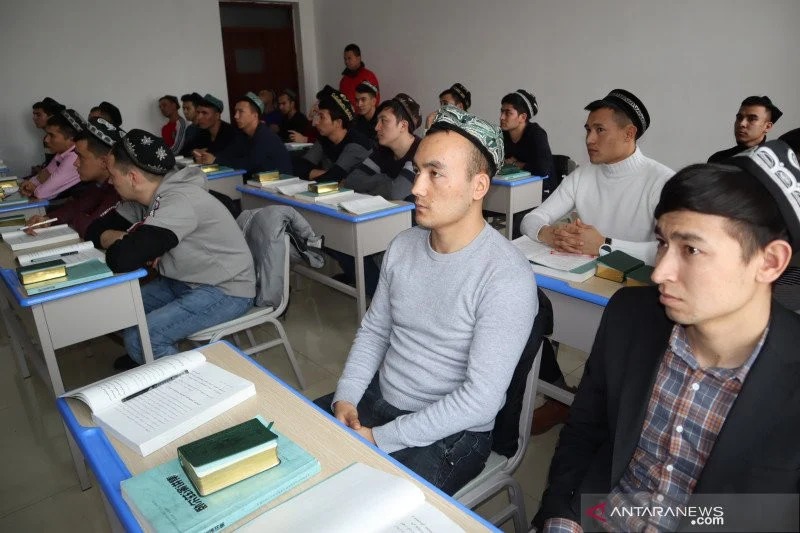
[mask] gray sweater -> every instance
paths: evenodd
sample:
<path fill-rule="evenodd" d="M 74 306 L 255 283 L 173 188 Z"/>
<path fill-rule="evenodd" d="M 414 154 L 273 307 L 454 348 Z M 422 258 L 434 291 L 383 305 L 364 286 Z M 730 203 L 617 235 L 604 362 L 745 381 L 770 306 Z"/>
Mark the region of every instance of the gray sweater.
<path fill-rule="evenodd" d="M 478 236 L 465 248 L 450 254 L 438 254 L 429 245 L 429 231 L 417 226 L 397 235 L 386 252 L 377 290 L 357 335 L 335 393 L 334 402 L 341 400 L 357 405 L 376 371 L 380 370 L 380 387 L 384 399 L 399 409 L 413 411 L 373 430 L 373 437 L 380 448 L 389 453 L 408 447 L 422 447 L 463 430 L 488 431 L 493 428 L 496 415 L 504 403 L 506 390 L 527 339 L 538 308 L 535 281 L 530 264 L 512 244 L 487 224 Z"/>

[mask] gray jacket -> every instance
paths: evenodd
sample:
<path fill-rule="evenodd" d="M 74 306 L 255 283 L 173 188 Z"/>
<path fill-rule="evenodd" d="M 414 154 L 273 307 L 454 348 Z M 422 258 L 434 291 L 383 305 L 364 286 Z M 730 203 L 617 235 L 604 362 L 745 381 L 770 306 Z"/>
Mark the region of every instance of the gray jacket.
<path fill-rule="evenodd" d="M 322 238 L 317 236 L 305 218 L 294 209 L 286 206 L 269 206 L 258 209 L 243 211 L 236 220 L 244 235 L 255 261 L 256 283 L 256 292 L 255 305 L 262 307 L 279 307 L 283 295 L 284 233 L 288 232 L 290 237 L 292 262 L 304 261 L 314 268 L 321 268 L 324 264 L 324 255 L 322 251 Z"/>

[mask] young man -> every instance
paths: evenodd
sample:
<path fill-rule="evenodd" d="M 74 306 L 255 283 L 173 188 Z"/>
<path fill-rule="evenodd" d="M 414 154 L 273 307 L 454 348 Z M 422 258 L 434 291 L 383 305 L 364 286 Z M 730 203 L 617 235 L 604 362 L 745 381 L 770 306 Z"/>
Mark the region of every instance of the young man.
<path fill-rule="evenodd" d="M 581 531 L 581 526 L 625 531 L 686 530 L 692 517 L 673 512 L 685 506 L 713 507 L 724 515 L 724 526 L 740 531 L 790 531 L 798 528 L 797 492 L 800 485 L 800 404 L 797 389 L 797 370 L 800 366 L 800 318 L 772 300 L 772 286 L 800 246 L 800 208 L 792 194 L 800 189 L 800 167 L 794 154 L 781 141 L 773 141 L 719 165 L 692 165 L 678 172 L 664 187 L 656 211 L 659 253 L 652 279 L 659 287 L 619 290 L 607 306 L 568 421 L 562 432 L 550 469 L 548 486 L 534 524 L 545 531 Z M 586 515 L 600 516 L 602 525 Z"/>
<path fill-rule="evenodd" d="M 275 91 L 271 89 L 262 89 L 258 94 L 258 96 L 262 102 L 264 109 L 260 118 L 273 132 L 278 133 L 278 126 L 281 120 L 282 115 L 276 104 L 277 97 Z"/>
<path fill-rule="evenodd" d="M 463 84 L 456 82 L 451 87 L 439 93 L 439 100 L 440 106 L 452 105 L 461 109 L 467 111 L 471 105 L 471 94 Z M 426 129 L 430 128 L 437 113 L 435 110 L 434 112 L 430 113 L 426 119 Z"/>
<path fill-rule="evenodd" d="M 206 94 L 201 101 L 197 104 L 196 123 L 200 129 L 192 144 L 185 147 L 182 153 L 191 155 L 197 163 L 209 164 L 210 154 L 222 151 L 232 143 L 237 133 L 236 128 L 221 119 L 221 113 L 225 107 L 222 101 L 210 94 Z"/>
<path fill-rule="evenodd" d="M 155 268 L 161 276 L 141 287 L 142 295 L 154 357 L 158 358 L 179 352 L 176 343 L 196 331 L 240 316 L 250 308 L 255 294 L 255 277 L 252 256 L 241 231 L 225 206 L 204 189 L 205 176 L 196 166 L 174 171 L 174 155 L 157 135 L 134 129 L 112 148 L 109 163 L 112 183 L 121 197 L 128 201 L 92 223 L 86 234 L 98 248 L 106 249 L 107 265 L 115 272 L 125 272 L 148 266 Z M 115 368 L 124 369 L 143 363 L 142 349 L 137 329 L 130 328 L 122 332 L 128 355 L 115 361 Z"/>
<path fill-rule="evenodd" d="M 504 405 L 506 391 L 528 337 L 537 309 L 536 289 L 526 259 L 482 218 L 482 200 L 502 159 L 502 138 L 497 127 L 451 106 L 444 107 L 416 152 L 414 164 L 417 175 L 413 190 L 419 225 L 398 235 L 386 251 L 378 289 L 363 320 L 334 395 L 318 399 L 317 404 L 332 410 L 340 421 L 448 494 L 453 494 L 482 470 L 492 445 L 492 430 L 497 412 Z"/>
<path fill-rule="evenodd" d="M 184 94 L 181 98 L 181 105 L 187 124 L 185 136 L 184 146 L 188 146 L 193 143 L 196 136 L 199 130 L 195 123 L 196 119 L 197 106 L 202 99 L 202 96 L 195 92 L 188 94 Z"/>
<path fill-rule="evenodd" d="M 291 160 L 287 149 L 276 134 L 270 130 L 268 126 L 260 121 L 263 110 L 263 102 L 255 93 L 250 92 L 237 100 L 235 106 L 234 120 L 240 131 L 235 141 L 227 148 L 216 154 L 210 153 L 210 162 L 215 162 L 233 168 L 243 168 L 250 174 L 265 171 L 277 170 L 281 173 L 291 174 L 292 170 Z"/>
<path fill-rule="evenodd" d="M 47 121 L 45 128 L 45 144 L 55 155 L 51 161 L 32 178 L 23 181 L 20 187 L 21 194 L 43 200 L 50 200 L 79 183 L 80 179 L 75 164 L 77 157 L 75 150 L 74 139 L 79 132 L 83 131 L 85 124 L 82 117 L 72 109 L 68 109 L 50 117 Z"/>
<path fill-rule="evenodd" d="M 527 236 L 562 251 L 594 255 L 615 249 L 619 249 L 652 265 L 656 251 L 653 212 L 664 184 L 674 173 L 671 169 L 643 155 L 636 143 L 650 124 L 650 117 L 643 103 L 633 93 L 616 88 L 605 97 L 586 106 L 589 113 L 585 126 L 587 150 L 591 164 L 580 166 L 568 176 L 542 204 L 524 217 L 520 229 Z M 570 409 L 565 405 L 551 399 L 535 411 L 533 434 L 539 434 L 566 420 Z M 540 379 L 565 388 L 564 377 L 552 352 L 543 351 Z M 564 224 L 558 222 L 573 212 L 577 212 L 577 220 Z"/>
<path fill-rule="evenodd" d="M 524 90 L 520 89 L 503 97 L 501 101 L 500 127 L 503 132 L 505 151 L 503 163 L 513 165 L 536 176 L 553 176 L 553 159 L 546 132 L 539 124 L 533 121 L 533 117 L 538 113 L 538 104 L 535 96 Z"/>
<path fill-rule="evenodd" d="M 366 68 L 361 58 L 361 51 L 359 46 L 355 44 L 349 44 L 345 47 L 343 56 L 344 60 L 345 68 L 342 72 L 342 76 L 339 86 L 339 91 L 345 94 L 353 107 L 356 107 L 356 87 L 364 81 L 367 81 L 377 88 L 379 85 L 376 75 L 370 70 Z M 378 101 L 380 101 L 380 94 L 378 91 L 376 95 Z"/>
<path fill-rule="evenodd" d="M 709 164 L 721 162 L 750 148 L 763 144 L 766 140 L 766 135 L 783 114 L 772 102 L 768 96 L 750 96 L 743 100 L 736 115 L 734 123 L 734 134 L 737 146 L 714 153 L 708 160 Z"/>
<path fill-rule="evenodd" d="M 177 97 L 170 95 L 165 95 L 159 99 L 159 109 L 162 115 L 167 119 L 167 123 L 162 127 L 161 132 L 162 137 L 167 145 L 176 154 L 180 153 L 183 147 L 185 141 L 186 121 L 179 113 L 179 103 Z"/>
<path fill-rule="evenodd" d="M 44 130 L 48 119 L 55 114 L 60 113 L 66 107 L 49 97 L 45 97 L 42 101 L 37 102 L 32 105 L 32 118 L 34 126 L 38 129 Z M 44 149 L 44 162 L 40 165 L 31 166 L 31 176 L 36 175 L 45 166 L 51 161 L 54 155 L 47 147 L 43 136 L 42 141 Z"/>
<path fill-rule="evenodd" d="M 354 122 L 354 128 L 359 131 L 374 142 L 377 141 L 376 126 L 378 119 L 376 111 L 378 103 L 377 96 L 379 88 L 368 81 L 364 81 L 356 87 L 356 104 L 354 108 L 357 116 Z"/>
<path fill-rule="evenodd" d="M 355 116 L 352 107 L 344 94 L 336 91 L 330 93 L 322 94 L 318 104 L 319 111 L 315 118 L 314 124 L 320 136 L 311 148 L 295 163 L 294 174 L 304 179 L 324 181 L 342 181 L 349 173 L 354 168 L 368 157 L 372 148 L 372 141 L 351 127 Z"/>
<path fill-rule="evenodd" d="M 309 119 L 301 112 L 297 109 L 297 95 L 291 89 L 286 89 L 278 96 L 278 106 L 279 110 L 282 115 L 278 130 L 278 134 L 283 143 L 292 142 L 303 142 L 295 139 L 299 135 L 306 136 L 311 126 Z"/>
<path fill-rule="evenodd" d="M 72 195 L 63 205 L 51 210 L 45 215 L 35 215 L 27 220 L 27 225 L 40 223 L 51 218 L 57 218 L 59 224 L 67 224 L 77 231 L 82 239 L 86 239 L 86 232 L 91 223 L 117 204 L 120 199 L 115 189 L 109 182 L 109 155 L 112 148 L 120 138 L 119 130 L 101 117 L 89 120 L 84 130 L 76 135 L 75 142 L 75 152 L 77 156 L 75 163 L 81 182 L 91 184 Z M 29 232 L 35 235 L 35 229 Z"/>

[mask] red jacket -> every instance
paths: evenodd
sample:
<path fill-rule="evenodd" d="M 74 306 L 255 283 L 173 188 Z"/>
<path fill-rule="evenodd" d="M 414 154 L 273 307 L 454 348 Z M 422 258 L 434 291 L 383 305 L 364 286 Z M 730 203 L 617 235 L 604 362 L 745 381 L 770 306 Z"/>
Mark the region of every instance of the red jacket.
<path fill-rule="evenodd" d="M 85 239 L 86 231 L 91 223 L 120 200 L 119 196 L 113 186 L 106 181 L 102 184 L 88 183 L 62 205 L 54 209 L 48 211 L 48 217 L 57 217 L 60 224 L 66 223 L 78 232 L 81 239 Z"/>
<path fill-rule="evenodd" d="M 342 72 L 343 76 L 340 82 L 339 89 L 350 101 L 355 108 L 355 88 L 363 81 L 369 81 L 377 87 L 379 87 L 378 79 L 372 71 L 366 68 L 362 61 L 360 68 L 354 72 L 346 69 Z M 379 91 L 377 95 L 377 101 L 381 102 Z"/>

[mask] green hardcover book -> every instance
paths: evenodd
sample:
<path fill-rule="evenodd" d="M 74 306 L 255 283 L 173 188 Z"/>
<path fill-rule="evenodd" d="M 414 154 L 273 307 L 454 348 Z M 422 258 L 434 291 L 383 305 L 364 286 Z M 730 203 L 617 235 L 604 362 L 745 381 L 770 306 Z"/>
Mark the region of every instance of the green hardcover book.
<path fill-rule="evenodd" d="M 27 286 L 34 283 L 43 282 L 60 278 L 65 278 L 67 274 L 66 265 L 63 259 L 56 259 L 54 260 L 25 266 L 21 266 L 16 269 L 17 276 L 23 284 Z"/>
<path fill-rule="evenodd" d="M 640 260 L 635 258 L 619 250 L 616 250 L 606 255 L 598 257 L 597 262 L 597 271 L 595 275 L 598 277 L 621 283 L 625 280 L 626 274 L 645 264 Z"/>
<path fill-rule="evenodd" d="M 127 502 L 140 525 L 146 531 L 185 533 L 217 531 L 225 528 L 311 477 L 320 472 L 320 464 L 316 459 L 286 436 L 276 431 L 280 464 L 267 470 L 207 496 L 202 496 L 198 494 L 176 458 L 123 481 L 120 486 L 123 498 Z"/>
<path fill-rule="evenodd" d="M 65 278 L 60 278 L 52 280 L 35 283 L 24 286 L 25 290 L 29 296 L 57 289 L 64 288 L 87 282 L 112 276 L 113 273 L 106 264 L 98 259 L 94 259 L 81 263 L 67 266 L 66 270 L 67 274 Z"/>
<path fill-rule="evenodd" d="M 654 267 L 645 264 L 628 273 L 626 276 L 625 283 L 626 286 L 646 286 L 655 285 L 651 278 L 654 268 Z"/>

